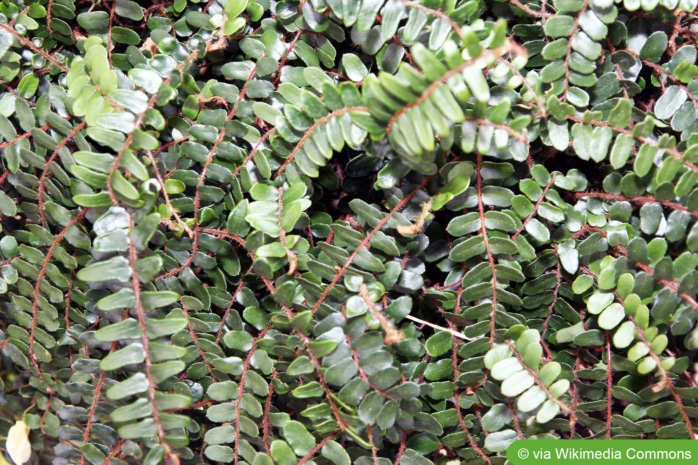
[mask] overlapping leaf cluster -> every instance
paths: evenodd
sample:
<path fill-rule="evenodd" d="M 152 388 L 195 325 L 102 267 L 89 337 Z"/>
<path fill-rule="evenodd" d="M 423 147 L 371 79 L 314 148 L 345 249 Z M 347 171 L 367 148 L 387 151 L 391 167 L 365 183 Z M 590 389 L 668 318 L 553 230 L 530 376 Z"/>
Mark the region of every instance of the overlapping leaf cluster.
<path fill-rule="evenodd" d="M 692 364 L 698 345 L 698 78 L 695 0 L 638 1 L 576 0 L 490 2 L 478 0 L 283 0 L 178 0 L 142 6 L 133 1 L 20 0 L 0 3 L 0 322 L 0 437 L 21 417 L 28 424 L 34 454 L 47 463 L 423 464 L 504 463 L 504 451 L 516 438 L 692 438 L 696 434 L 698 389 Z"/>

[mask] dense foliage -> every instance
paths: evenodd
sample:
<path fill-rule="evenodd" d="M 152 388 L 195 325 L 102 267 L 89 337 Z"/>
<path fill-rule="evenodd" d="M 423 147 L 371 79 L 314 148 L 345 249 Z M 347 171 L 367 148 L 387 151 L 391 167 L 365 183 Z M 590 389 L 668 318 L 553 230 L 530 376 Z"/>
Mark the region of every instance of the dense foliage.
<path fill-rule="evenodd" d="M 26 423 L 35 461 L 58 464 L 187 463 L 283 464 L 503 464 L 506 447 L 517 438 L 693 438 L 698 421 L 698 394 L 692 363 L 698 348 L 698 88 L 696 0 L 573 0 L 492 2 L 480 0 L 160 0 L 144 7 L 130 0 L 3 0 L 0 4 L 0 222 L 0 437 L 21 418 Z M 23 426 L 18 422 L 9 450 L 21 458 Z"/>

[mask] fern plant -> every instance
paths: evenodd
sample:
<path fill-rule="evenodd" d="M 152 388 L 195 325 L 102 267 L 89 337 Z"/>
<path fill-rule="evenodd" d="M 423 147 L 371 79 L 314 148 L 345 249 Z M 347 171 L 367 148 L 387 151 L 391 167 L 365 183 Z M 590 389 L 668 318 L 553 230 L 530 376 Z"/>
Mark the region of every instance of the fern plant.
<path fill-rule="evenodd" d="M 185 463 L 284 464 L 504 464 L 506 449 L 519 438 L 695 438 L 698 409 L 694 363 L 698 346 L 698 86 L 696 0 L 574 0 L 493 2 L 478 0 L 282 0 L 177 0 L 144 6 L 132 1 L 19 0 L 0 3 L 0 401 L 0 435 L 10 460 L 60 464 Z"/>

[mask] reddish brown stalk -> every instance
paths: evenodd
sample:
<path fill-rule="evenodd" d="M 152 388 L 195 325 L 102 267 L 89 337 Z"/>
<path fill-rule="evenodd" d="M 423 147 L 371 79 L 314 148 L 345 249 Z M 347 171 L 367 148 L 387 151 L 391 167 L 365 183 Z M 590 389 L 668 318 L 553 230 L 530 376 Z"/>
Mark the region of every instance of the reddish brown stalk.
<path fill-rule="evenodd" d="M 279 82 L 281 77 L 281 71 L 286 62 L 288 57 L 295 47 L 296 44 L 303 32 L 300 28 L 296 33 L 288 48 L 284 54 L 279 61 L 279 64 L 272 83 L 276 86 Z"/>
<path fill-rule="evenodd" d="M 403 428 L 401 436 L 400 445 L 394 461 L 394 465 L 399 465 L 404 454 L 406 449 L 407 435 L 405 430 Z"/>
<path fill-rule="evenodd" d="M 548 307 L 548 313 L 544 321 L 543 328 L 541 332 L 541 344 L 546 354 L 548 360 L 552 360 L 554 356 L 545 340 L 545 337 L 549 328 L 549 323 L 554 313 L 554 307 L 557 301 L 560 287 L 562 283 L 560 267 L 560 261 L 558 257 L 555 273 L 557 280 L 553 293 L 554 298 Z M 555 249 L 557 255 L 557 246 Z"/>
<path fill-rule="evenodd" d="M 671 73 L 665 69 L 658 65 L 648 60 L 641 60 L 644 65 L 651 69 L 656 73 L 664 77 L 678 87 L 684 91 L 688 97 L 688 99 L 692 101 L 694 105 L 698 103 L 692 92 L 680 81 Z M 641 59 L 641 56 L 635 52 L 629 49 L 624 49 L 625 52 L 629 54 L 638 59 Z M 660 82 L 663 86 L 663 82 L 660 78 Z"/>
<path fill-rule="evenodd" d="M 319 383 L 327 396 L 327 400 L 331 409 L 333 416 L 339 427 L 343 431 L 348 428 L 340 414 L 332 393 L 324 377 L 324 370 L 320 362 L 310 348 L 310 340 L 307 335 L 296 328 L 296 332 L 301 340 L 312 363 L 316 371 Z M 276 293 L 275 287 L 271 281 L 263 277 L 262 279 L 267 289 L 272 294 Z M 283 306 L 283 309 L 289 319 L 293 317 L 293 311 L 289 307 Z"/>
<path fill-rule="evenodd" d="M 339 270 L 336 276 L 327 286 L 312 308 L 312 313 L 315 313 L 328 296 L 333 288 L 341 279 L 344 274 L 363 248 L 368 248 L 371 238 L 386 225 L 392 216 L 410 202 L 416 193 L 423 189 L 434 176 L 430 176 L 423 181 L 416 189 L 407 195 L 373 228 L 362 241 Z"/>
<path fill-rule="evenodd" d="M 523 48 L 511 41 L 509 41 L 498 48 L 484 51 L 480 56 L 468 60 L 459 66 L 448 71 L 438 79 L 431 83 L 425 90 L 420 97 L 410 103 L 406 104 L 391 117 L 386 126 L 386 133 L 390 134 L 392 127 L 396 122 L 400 116 L 412 108 L 417 106 L 429 99 L 434 91 L 442 84 L 446 82 L 454 76 L 460 74 L 467 68 L 482 60 L 486 60 L 489 56 L 497 58 L 505 54 L 513 51 L 515 52 L 526 53 Z"/>
<path fill-rule="evenodd" d="M 49 172 L 52 163 L 54 162 L 60 151 L 74 136 L 86 126 L 86 121 L 83 121 L 78 125 L 58 144 L 46 163 L 40 178 L 37 196 L 38 196 L 38 207 L 42 224 L 46 226 L 45 214 L 43 204 L 43 195 L 45 188 L 45 182 Z"/>
<path fill-rule="evenodd" d="M 188 328 L 193 341 L 195 345 L 201 354 L 202 360 L 208 371 L 213 381 L 216 382 L 218 381 L 213 371 L 213 369 L 207 358 L 206 353 L 200 346 L 198 336 L 192 325 L 191 321 L 191 317 L 183 299 L 180 298 L 180 303 L 184 314 L 188 324 Z M 221 327 L 224 325 L 222 323 Z"/>
<path fill-rule="evenodd" d="M 11 146 L 15 144 L 19 141 L 28 138 L 32 136 L 32 132 L 26 132 L 26 133 L 16 136 L 13 140 L 4 142 L 5 143 L 0 143 L 0 149 L 3 149 L 7 147 Z M 51 128 L 49 124 L 46 125 L 42 126 L 40 129 L 45 131 Z M 0 23 L 1 26 L 3 24 L 1 23 Z"/>
<path fill-rule="evenodd" d="M 460 394 L 458 391 L 455 396 L 456 408 L 458 419 L 459 424 L 461 428 L 466 434 L 470 446 L 488 465 L 492 465 L 492 462 L 489 456 L 485 454 L 481 448 L 480 448 L 470 432 L 465 422 L 460 406 Z"/>
<path fill-rule="evenodd" d="M 298 460 L 297 465 L 301 465 L 312 459 L 327 443 L 330 440 L 334 439 L 339 433 L 339 431 L 334 431 L 326 436 L 314 447 L 304 456 Z"/>
<path fill-rule="evenodd" d="M 536 102 L 538 111 L 540 112 L 540 118 L 547 118 L 547 114 L 546 105 L 542 101 L 533 87 L 523 75 L 520 70 L 513 66 L 511 62 L 507 61 L 506 59 L 500 58 L 498 61 L 505 64 L 516 76 L 520 78 L 523 84 L 528 90 L 533 97 Z"/>
<path fill-rule="evenodd" d="M 647 137 L 635 137 L 632 130 L 630 130 L 623 128 L 612 126 L 605 122 L 592 120 L 593 121 L 585 121 L 583 117 L 569 115 L 566 119 L 582 124 L 588 124 L 599 127 L 606 127 L 623 134 L 628 135 L 643 143 L 646 143 L 659 148 L 659 144 L 658 142 Z M 683 154 L 675 148 L 665 147 L 660 147 L 665 152 L 683 163 L 686 167 L 695 172 L 698 172 L 698 166 L 690 161 L 685 160 Z"/>
<path fill-rule="evenodd" d="M 197 215 L 200 208 L 200 190 L 204 183 L 205 176 L 208 168 L 211 163 L 216 152 L 225 135 L 225 127 L 222 127 L 218 133 L 218 135 L 208 154 L 199 176 L 196 188 L 196 192 L 194 202 L 194 211 L 195 219 L 198 223 Z M 257 69 L 255 66 L 248 75 L 246 82 L 238 96 L 237 101 L 227 116 L 226 121 L 232 121 L 236 114 L 240 102 L 243 101 L 247 91 L 247 86 L 256 73 Z"/>
<path fill-rule="evenodd" d="M 574 377 L 574 381 L 571 385 L 570 391 L 570 395 L 572 404 L 570 411 L 569 426 L 570 428 L 569 439 L 573 439 L 576 433 L 576 425 L 577 419 L 576 412 L 579 404 L 578 393 L 578 388 L 576 383 L 579 382 L 579 378 L 577 374 L 577 369 L 581 366 L 580 359 L 579 351 L 577 348 L 576 355 L 576 359 L 575 368 L 573 371 Z"/>
<path fill-rule="evenodd" d="M 25 47 L 40 55 L 49 62 L 64 72 L 68 72 L 69 69 L 56 60 L 53 56 L 49 54 L 41 48 L 36 46 L 34 42 L 18 33 L 15 29 L 11 27 L 6 24 L 0 23 L 0 29 L 3 29 L 9 33 Z"/>
<path fill-rule="evenodd" d="M 371 447 L 371 451 L 373 462 L 374 465 L 378 465 L 380 464 L 378 455 L 377 454 L 378 450 L 374 443 L 373 438 L 373 434 L 372 430 L 371 425 L 367 425 L 366 428 L 369 443 Z"/>
<path fill-rule="evenodd" d="M 146 104 L 146 108 L 142 113 L 138 115 L 134 124 L 134 130 L 128 134 L 121 148 L 118 152 L 107 176 L 107 187 L 110 198 L 113 205 L 119 205 L 120 203 L 117 197 L 112 184 L 112 179 L 116 171 L 119 169 L 121 160 L 126 150 L 128 150 L 133 142 L 135 131 L 140 130 L 147 112 L 154 107 L 158 97 L 158 93 L 154 93 Z M 199 51 L 194 49 L 177 67 L 176 70 L 181 71 L 198 57 Z M 163 84 L 169 84 L 173 77 L 168 77 Z M 209 39 L 208 44 L 214 39 Z"/>
<path fill-rule="evenodd" d="M 696 309 L 698 309 L 698 303 L 693 296 L 685 292 L 678 293 L 681 283 L 675 280 L 660 279 L 659 282 L 668 288 L 673 292 L 676 293 L 692 306 Z M 646 264 L 638 262 L 636 266 L 648 274 L 654 276 L 654 270 Z M 627 249 L 619 244 L 614 247 L 622 254 L 627 256 Z M 605 238 L 605 232 L 603 234 Z"/>
<path fill-rule="evenodd" d="M 198 226 L 198 215 L 200 210 L 200 190 L 204 183 L 205 176 L 208 168 L 212 161 L 219 145 L 222 141 L 225 134 L 225 127 L 222 127 L 218 133 L 217 138 L 209 152 L 201 172 L 198 178 L 194 202 L 194 224 Z M 156 279 L 161 279 L 166 277 L 175 275 L 191 265 L 198 250 L 198 227 L 196 227 L 191 235 L 192 243 L 192 251 L 187 261 L 179 267 L 157 277 Z M 250 81 L 256 72 L 256 66 L 250 73 L 247 81 L 240 93 L 236 103 L 227 117 L 227 121 L 231 121 L 235 116 L 239 103 L 243 100 L 246 93 L 247 85 Z"/>
<path fill-rule="evenodd" d="M 337 110 L 321 118 L 314 123 L 302 137 L 296 145 L 288 157 L 274 175 L 277 178 L 282 175 L 289 164 L 294 160 L 295 156 L 298 152 L 312 135 L 316 129 L 331 119 L 344 114 L 352 112 L 365 111 L 363 112 L 369 111 L 367 107 L 358 106 L 356 107 L 349 107 Z"/>
<path fill-rule="evenodd" d="M 221 317 L 221 324 L 217 333 L 215 342 L 218 346 L 222 337 L 225 326 L 225 323 L 232 308 L 235 302 L 237 297 L 244 287 L 245 282 L 241 279 L 239 284 L 234 292 L 229 304 Z M 251 265 L 245 274 L 249 274 L 253 268 Z"/>
<path fill-rule="evenodd" d="M 254 155 L 262 145 L 264 141 L 268 139 L 272 133 L 276 132 L 276 128 L 272 128 L 263 135 L 242 163 L 236 167 L 233 173 L 234 177 L 238 175 L 241 170 L 246 166 L 249 161 L 253 159 Z"/>
<path fill-rule="evenodd" d="M 562 96 L 561 100 L 566 99 L 569 88 L 569 82 L 570 68 L 569 63 L 573 50 L 572 46 L 573 40 L 577 33 L 581 30 L 579 24 L 583 14 L 585 13 L 588 7 L 589 0 L 584 0 L 584 3 L 581 9 L 578 13 L 573 26 L 571 35 L 568 39 L 568 44 L 565 58 L 564 62 L 565 68 L 564 81 L 565 87 Z"/>
<path fill-rule="evenodd" d="M 218 229 L 198 227 L 198 232 L 203 233 L 214 235 L 221 238 L 231 240 L 243 247 L 246 247 L 246 241 L 241 237 L 224 230 Z"/>
<path fill-rule="evenodd" d="M 492 465 L 490 459 L 479 447 L 467 427 L 460 406 L 460 389 L 456 388 L 454 400 L 458 418 L 458 421 L 462 429 L 466 434 L 470 445 L 482 458 L 488 465 Z M 454 384 L 457 383 L 459 374 L 457 368 L 459 364 L 458 361 L 458 350 L 457 341 L 453 339 L 454 346 L 452 353 L 452 361 L 454 368 L 453 377 L 452 379 Z M 455 325 L 451 322 L 447 320 L 449 327 L 453 330 L 455 330 Z M 487 374 L 485 371 L 482 383 L 486 381 Z"/>
<path fill-rule="evenodd" d="M 166 462 L 170 460 L 177 464 L 178 460 L 176 453 L 173 453 L 165 440 L 165 431 L 160 418 L 160 411 L 157 406 L 155 397 L 157 385 L 152 373 L 152 362 L 149 348 L 150 342 L 150 338 L 147 333 L 147 316 L 141 298 L 141 286 L 136 269 L 136 263 L 138 259 L 138 252 L 132 240 L 129 244 L 129 261 L 132 274 L 131 281 L 131 286 L 133 293 L 138 324 L 141 334 L 141 341 L 145 357 L 145 373 L 148 385 L 148 399 L 152 409 L 153 420 L 156 428 L 158 441 L 165 451 Z M 133 229 L 135 225 L 132 217 L 130 217 L 130 229 Z"/>
<path fill-rule="evenodd" d="M 95 418 L 95 414 L 97 406 L 101 398 L 103 381 L 104 381 L 106 375 L 106 371 L 102 371 L 97 378 L 89 415 L 83 436 L 83 443 L 86 444 L 90 443 L 90 437 L 92 429 L 93 421 Z M 114 352 L 116 345 L 115 341 L 111 346 L 110 354 Z M 85 463 L 84 454 L 81 458 L 81 464 Z"/>
<path fill-rule="evenodd" d="M 242 400 L 245 388 L 245 377 L 250 367 L 252 358 L 257 347 L 258 341 L 262 339 L 271 328 L 270 322 L 259 334 L 253 341 L 246 357 L 240 379 L 237 397 L 236 407 L 235 430 L 234 453 L 235 457 L 234 462 L 235 465 L 239 464 L 239 446 L 241 435 Z"/>
<path fill-rule="evenodd" d="M 691 440 L 692 439 L 697 439 L 692 423 L 681 398 L 677 391 L 671 378 L 667 372 L 661 364 L 661 358 L 650 349 L 648 354 L 655 362 L 660 376 L 660 383 L 655 387 L 660 388 L 664 386 L 668 387 L 681 413 L 682 418 L 687 428 Z M 636 331 L 642 342 L 649 348 L 652 347 L 646 336 L 643 328 L 636 323 L 633 316 L 628 315 L 629 320 L 635 325 Z M 616 294 L 616 298 L 622 303 L 622 300 Z"/>
<path fill-rule="evenodd" d="M 102 463 L 101 465 L 108 465 L 112 463 L 112 459 L 118 455 L 121 454 L 123 445 L 126 441 L 125 439 L 121 439 L 113 448 Z"/>
<path fill-rule="evenodd" d="M 668 372 L 661 364 L 662 360 L 651 348 L 651 342 L 647 339 L 644 328 L 637 323 L 633 315 L 627 315 L 628 319 L 634 324 L 636 333 L 645 346 L 649 349 L 648 356 L 655 362 L 656 368 L 659 374 L 659 382 L 653 386 L 653 391 L 657 392 L 667 387 L 679 408 L 684 422 L 686 426 L 691 439 L 698 439 L 695 434 L 690 418 L 687 412 L 672 380 Z M 623 298 L 614 289 L 613 293 L 616 299 L 621 305 L 625 306 Z M 588 269 L 584 269 L 583 271 L 598 280 L 598 277 Z"/>
<path fill-rule="evenodd" d="M 525 12 L 531 16 L 535 18 L 548 18 L 556 15 L 549 13 L 545 10 L 543 6 L 541 11 L 537 11 L 532 9 L 528 6 L 522 3 L 518 0 L 510 0 L 511 4 Z"/>
<path fill-rule="evenodd" d="M 347 342 L 351 348 L 352 357 L 358 369 L 359 376 L 368 384 L 372 391 L 377 392 L 387 399 L 394 399 L 399 401 L 401 399 L 396 399 L 385 391 L 377 387 L 370 381 L 370 377 L 366 374 L 362 366 L 361 367 L 360 359 L 353 347 L 351 338 L 346 334 Z"/>
<path fill-rule="evenodd" d="M 605 200 L 615 201 L 619 202 L 626 201 L 640 205 L 644 205 L 650 203 L 657 203 L 667 208 L 682 211 L 688 213 L 693 216 L 698 218 L 698 211 L 692 210 L 681 204 L 669 201 L 659 200 L 652 196 L 636 197 L 628 197 L 620 195 L 598 192 L 578 192 L 571 194 L 575 199 L 586 198 L 599 198 Z"/>
<path fill-rule="evenodd" d="M 478 211 L 480 216 L 481 228 L 480 233 L 483 239 L 489 264 L 492 272 L 492 285 L 493 289 L 492 298 L 492 310 L 490 318 L 490 346 L 493 348 L 496 329 L 497 297 L 497 272 L 494 259 L 494 255 L 491 250 L 486 225 L 484 208 L 481 171 L 482 167 L 482 155 L 478 153 L 477 160 L 476 174 L 478 205 Z"/>
<path fill-rule="evenodd" d="M 510 396 L 507 400 L 509 409 L 511 411 L 515 429 L 517 433 L 517 437 L 520 439 L 525 439 L 525 436 L 521 428 L 521 427 L 516 409 L 513 399 Z"/>
<path fill-rule="evenodd" d="M 672 27 L 672 32 L 671 36 L 668 41 L 668 45 L 667 50 L 669 56 L 673 58 L 676 51 L 677 38 L 682 30 L 681 23 L 687 14 L 687 12 L 676 10 L 674 13 L 676 17 L 674 23 Z"/>
<path fill-rule="evenodd" d="M 405 0 L 401 0 L 406 6 L 424 11 L 429 14 L 443 20 L 447 22 L 458 36 L 463 39 L 464 35 L 459 25 L 451 18 L 440 10 L 435 10 L 419 3 L 413 1 Z"/>
<path fill-rule="evenodd" d="M 509 135 L 515 138 L 524 143 L 528 146 L 529 142 L 526 135 L 513 129 L 507 124 L 496 124 L 486 119 L 482 118 L 474 118 L 465 116 L 466 121 L 473 122 L 477 123 L 480 126 L 488 126 L 497 129 L 506 131 Z"/>
<path fill-rule="evenodd" d="M 33 346 L 35 339 L 35 330 L 38 324 L 39 303 L 40 287 L 53 254 L 57 246 L 69 229 L 79 222 L 84 216 L 87 210 L 83 209 L 77 214 L 54 239 L 50 246 L 37 276 L 33 294 L 32 322 L 32 326 L 30 330 L 29 344 L 28 345 L 30 357 L 39 377 L 44 379 L 43 373 L 41 372 L 36 355 L 35 356 Z M 47 388 L 50 389 L 47 382 Z"/>
<path fill-rule="evenodd" d="M 263 435 L 262 440 L 266 453 L 271 456 L 271 453 L 269 441 L 269 436 L 271 432 L 272 425 L 270 424 L 269 417 L 270 411 L 271 413 L 272 402 L 274 394 L 273 383 L 278 377 L 278 370 L 274 369 L 272 373 L 272 378 L 269 384 L 269 390 L 264 408 L 263 419 L 262 423 Z"/>
<path fill-rule="evenodd" d="M 547 398 L 557 404 L 563 413 L 570 413 L 569 407 L 563 402 L 553 396 L 549 388 L 539 379 L 537 372 L 530 368 L 525 362 L 523 357 L 514 344 L 509 339 L 505 342 L 509 347 L 524 369 L 526 371 L 532 376 L 537 386 L 545 393 Z"/>
<path fill-rule="evenodd" d="M 521 234 L 530 220 L 536 214 L 538 209 L 545 198 L 547 193 L 554 183 L 556 175 L 557 174 L 553 174 L 550 181 L 548 182 L 539 198 L 536 202 L 533 209 L 523 222 L 521 227 L 511 236 L 511 239 L 514 240 Z"/>

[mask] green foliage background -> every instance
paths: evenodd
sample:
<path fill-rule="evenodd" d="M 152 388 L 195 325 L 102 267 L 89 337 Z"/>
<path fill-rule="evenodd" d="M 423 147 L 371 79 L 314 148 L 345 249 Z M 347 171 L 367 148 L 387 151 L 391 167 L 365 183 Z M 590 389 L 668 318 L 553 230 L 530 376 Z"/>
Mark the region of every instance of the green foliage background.
<path fill-rule="evenodd" d="M 698 412 L 693 363 L 698 345 L 698 107 L 696 0 L 572 0 L 495 2 L 478 0 L 173 0 L 141 6 L 130 0 L 3 0 L 0 4 L 0 225 L 0 436 L 22 417 L 30 428 L 35 461 L 57 464 L 188 463 L 283 464 L 503 464 L 506 447 L 518 438 L 694 438 Z"/>

